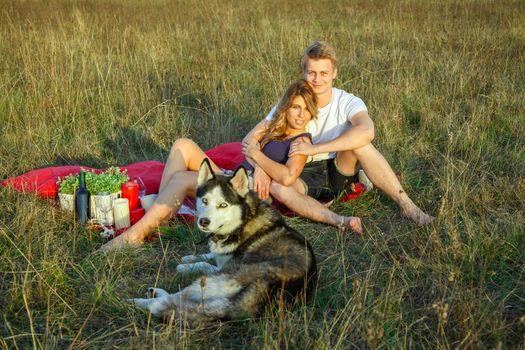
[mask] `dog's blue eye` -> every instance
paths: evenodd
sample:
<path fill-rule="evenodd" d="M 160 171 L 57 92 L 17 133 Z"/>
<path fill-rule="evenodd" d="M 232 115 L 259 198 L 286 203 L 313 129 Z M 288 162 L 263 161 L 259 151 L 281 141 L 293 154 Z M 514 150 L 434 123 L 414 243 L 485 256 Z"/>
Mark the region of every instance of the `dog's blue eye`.
<path fill-rule="evenodd" d="M 229 205 L 226 203 L 221 203 L 219 206 L 219 208 L 225 208 Z"/>

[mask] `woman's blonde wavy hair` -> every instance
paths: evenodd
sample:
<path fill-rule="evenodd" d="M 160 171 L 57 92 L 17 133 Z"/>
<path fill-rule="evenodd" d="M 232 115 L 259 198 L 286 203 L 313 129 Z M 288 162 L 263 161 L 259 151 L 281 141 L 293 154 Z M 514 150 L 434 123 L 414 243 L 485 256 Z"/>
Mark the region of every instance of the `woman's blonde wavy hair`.
<path fill-rule="evenodd" d="M 261 147 L 264 147 L 268 142 L 273 141 L 282 140 L 286 138 L 286 133 L 287 125 L 286 114 L 289 108 L 291 108 L 294 98 L 298 96 L 302 97 L 304 99 L 307 109 L 311 115 L 311 119 L 316 120 L 318 112 L 317 105 L 317 97 L 305 79 L 300 79 L 293 82 L 287 89 L 279 102 L 271 120 L 267 123 L 263 137 L 261 141 Z"/>

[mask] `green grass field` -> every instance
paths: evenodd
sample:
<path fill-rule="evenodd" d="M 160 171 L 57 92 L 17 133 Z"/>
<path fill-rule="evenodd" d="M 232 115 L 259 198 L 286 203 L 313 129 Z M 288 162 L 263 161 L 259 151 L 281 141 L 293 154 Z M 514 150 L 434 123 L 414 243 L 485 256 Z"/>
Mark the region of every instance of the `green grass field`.
<path fill-rule="evenodd" d="M 53 203 L 0 187 L 0 347 L 7 349 L 89 348 L 180 349 L 258 348 L 323 349 L 382 348 L 525 348 L 525 3 L 521 1 L 272 1 L 251 3 L 247 1 L 120 1 L 112 0 L 68 1 L 4 0 L 0 8 L 0 181 L 39 167 L 76 164 L 100 168 L 145 160 L 164 160 L 172 142 L 179 137 L 191 137 L 204 148 L 239 139 L 267 113 L 289 83 L 300 76 L 299 62 L 303 47 L 320 38 L 336 46 L 341 63 L 336 86 L 356 94 L 366 102 L 376 126 L 375 144 L 402 177 L 402 184 L 417 204 L 438 218 L 432 225 L 420 228 L 401 218 L 394 203 L 376 190 L 352 202 L 334 206 L 337 212 L 361 216 L 366 227 L 364 237 L 339 236 L 334 228 L 292 217 L 288 222 L 308 236 L 317 254 L 320 282 L 315 297 L 305 306 L 269 309 L 258 319 L 226 322 L 205 330 L 189 330 L 176 324 L 162 324 L 123 300 L 142 295 L 151 284 L 175 292 L 190 281 L 174 273 L 181 256 L 206 249 L 196 228 L 174 222 L 164 230 L 167 234 L 142 248 L 105 256 L 93 254 L 101 245 L 100 237 L 77 224 Z"/>

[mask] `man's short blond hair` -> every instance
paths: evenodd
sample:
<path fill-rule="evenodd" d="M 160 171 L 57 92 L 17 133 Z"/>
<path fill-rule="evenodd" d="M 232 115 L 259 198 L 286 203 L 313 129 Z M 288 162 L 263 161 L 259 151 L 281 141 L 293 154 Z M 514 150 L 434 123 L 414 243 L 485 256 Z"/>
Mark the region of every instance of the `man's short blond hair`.
<path fill-rule="evenodd" d="M 306 68 L 307 62 L 309 58 L 314 60 L 321 59 L 330 59 L 335 70 L 337 67 L 337 61 L 335 49 L 327 43 L 323 41 L 316 41 L 308 46 L 304 51 L 301 61 L 301 65 L 303 72 L 306 72 Z"/>

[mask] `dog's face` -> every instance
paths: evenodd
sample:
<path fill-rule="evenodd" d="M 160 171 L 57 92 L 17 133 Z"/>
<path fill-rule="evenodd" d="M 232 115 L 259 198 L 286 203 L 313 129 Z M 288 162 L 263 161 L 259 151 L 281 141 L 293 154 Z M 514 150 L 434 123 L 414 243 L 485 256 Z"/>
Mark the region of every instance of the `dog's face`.
<path fill-rule="evenodd" d="M 249 190 L 249 181 L 248 176 L 244 168 L 239 168 L 231 178 L 215 175 L 212 170 L 208 160 L 206 158 L 201 165 L 199 172 L 196 201 L 197 209 L 197 222 L 199 229 L 206 233 L 211 233 L 221 235 L 229 235 L 242 224 L 243 214 L 243 200 L 246 196 Z"/>

